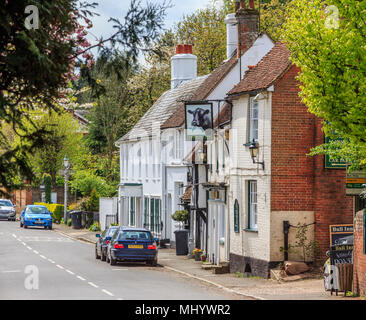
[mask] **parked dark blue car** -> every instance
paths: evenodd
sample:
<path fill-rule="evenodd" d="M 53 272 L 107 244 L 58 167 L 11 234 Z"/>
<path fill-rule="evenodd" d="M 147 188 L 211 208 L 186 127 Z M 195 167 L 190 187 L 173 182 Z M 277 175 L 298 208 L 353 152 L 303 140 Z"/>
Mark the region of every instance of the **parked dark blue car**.
<path fill-rule="evenodd" d="M 142 228 L 122 227 L 116 232 L 107 247 L 107 262 L 114 266 L 118 262 L 145 261 L 148 265 L 157 266 L 158 253 L 157 244 L 158 239 L 154 239 L 150 231 Z"/>
<path fill-rule="evenodd" d="M 110 226 L 109 228 L 105 229 L 103 233 L 101 234 L 95 234 L 98 239 L 96 242 L 95 251 L 95 255 L 96 259 L 101 259 L 102 261 L 106 261 L 107 247 L 115 232 L 117 232 L 120 227 L 118 226 Z"/>
<path fill-rule="evenodd" d="M 45 206 L 39 205 L 29 205 L 25 207 L 25 209 L 21 212 L 20 219 L 20 227 L 22 227 L 26 228 L 29 226 L 34 226 L 47 228 L 51 230 L 52 228 L 52 218 L 51 214 Z"/>

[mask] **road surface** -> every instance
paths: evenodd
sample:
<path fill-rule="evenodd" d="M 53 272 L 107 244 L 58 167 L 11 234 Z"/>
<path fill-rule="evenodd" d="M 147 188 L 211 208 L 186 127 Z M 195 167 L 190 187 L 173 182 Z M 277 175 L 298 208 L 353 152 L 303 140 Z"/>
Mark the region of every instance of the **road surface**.
<path fill-rule="evenodd" d="M 146 300 L 217 300 L 238 299 L 237 295 L 233 296 L 219 289 L 207 285 L 195 280 L 184 277 L 160 267 L 148 267 L 143 264 L 120 264 L 113 266 L 94 258 L 94 245 L 75 240 L 60 234 L 54 231 L 41 228 L 20 228 L 19 222 L 0 221 L 0 299 L 21 299 L 34 300 L 43 299 L 58 300 L 69 299 L 73 300 L 83 299 Z"/>

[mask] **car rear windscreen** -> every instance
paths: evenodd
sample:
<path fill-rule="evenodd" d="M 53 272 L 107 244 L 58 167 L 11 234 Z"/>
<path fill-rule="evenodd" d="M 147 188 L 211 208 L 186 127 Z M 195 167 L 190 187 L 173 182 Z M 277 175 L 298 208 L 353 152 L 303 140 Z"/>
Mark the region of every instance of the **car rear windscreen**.
<path fill-rule="evenodd" d="M 152 240 L 151 233 L 147 231 L 124 231 L 119 234 L 118 240 Z"/>

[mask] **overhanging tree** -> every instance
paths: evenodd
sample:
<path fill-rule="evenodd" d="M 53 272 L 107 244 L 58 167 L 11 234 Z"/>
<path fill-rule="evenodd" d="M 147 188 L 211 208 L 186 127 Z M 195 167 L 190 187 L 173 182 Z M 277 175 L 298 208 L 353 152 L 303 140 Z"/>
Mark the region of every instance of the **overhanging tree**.
<path fill-rule="evenodd" d="M 301 89 L 301 97 L 311 112 L 324 120 L 324 131 L 331 136 L 340 136 L 344 138 L 344 143 L 336 142 L 328 146 L 317 148 L 315 152 L 346 156 L 349 161 L 359 164 L 365 164 L 366 154 L 366 34 L 366 1 L 340 0 L 330 0 L 326 2 L 319 0 L 304 1 L 300 0 L 293 0 L 289 12 L 289 17 L 285 25 L 285 39 L 292 54 L 291 60 L 302 69 L 299 79 L 302 84 Z"/>
<path fill-rule="evenodd" d="M 143 8 L 138 1 L 133 0 L 123 22 L 111 18 L 116 32 L 110 37 L 98 40 L 96 45 L 91 46 L 85 39 L 86 31 L 91 25 L 89 18 L 94 15 L 91 11 L 97 5 L 73 0 L 34 1 L 19 0 L 15 1 L 2 1 L 0 5 L 0 73 L 0 130 L 5 124 L 10 124 L 16 134 L 24 136 L 29 143 L 12 147 L 2 129 L 0 135 L 1 152 L 0 157 L 0 185 L 10 188 L 12 184 L 12 176 L 20 174 L 25 177 L 32 178 L 33 173 L 29 165 L 28 156 L 36 146 L 47 145 L 47 133 L 37 127 L 35 122 L 30 121 L 33 128 L 30 135 L 24 126 L 24 118 L 31 120 L 28 116 L 28 112 L 38 108 L 53 110 L 60 93 L 60 89 L 65 88 L 73 73 L 74 67 L 80 67 L 81 73 L 88 74 L 87 66 L 91 64 L 92 58 L 89 53 L 90 49 L 97 46 L 107 54 L 117 50 L 121 50 L 128 53 L 127 62 L 136 60 L 140 53 L 149 50 L 162 27 L 167 7 L 166 3 L 160 4 L 147 3 Z M 24 23 L 27 16 L 25 9 L 29 4 L 38 7 L 40 22 L 39 29 L 26 29 Z M 88 78 L 93 88 L 97 88 L 95 81 L 89 74 Z M 79 21 L 85 21 L 84 26 Z"/>

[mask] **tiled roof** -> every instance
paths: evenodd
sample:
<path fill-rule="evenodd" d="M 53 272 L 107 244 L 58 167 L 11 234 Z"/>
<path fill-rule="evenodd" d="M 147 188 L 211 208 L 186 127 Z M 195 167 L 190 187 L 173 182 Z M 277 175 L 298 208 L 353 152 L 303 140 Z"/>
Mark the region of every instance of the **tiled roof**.
<path fill-rule="evenodd" d="M 213 123 L 214 128 L 230 121 L 231 119 L 231 108 L 229 104 L 230 103 L 225 102 L 221 107 L 220 109 L 220 113 L 219 114 L 215 116 L 214 121 L 214 125 Z"/>
<path fill-rule="evenodd" d="M 277 81 L 288 69 L 292 65 L 289 59 L 290 53 L 285 44 L 281 42 L 277 42 L 274 47 L 270 50 L 254 68 L 250 69 L 246 72 L 242 81 L 235 86 L 228 94 L 229 95 L 242 94 L 260 90 L 265 89 L 269 87 Z"/>
<path fill-rule="evenodd" d="M 182 201 L 182 202 L 189 203 L 191 200 L 192 190 L 192 186 L 188 186 L 190 187 L 187 187 L 184 193 L 180 198 Z"/>
<path fill-rule="evenodd" d="M 200 86 L 207 78 L 207 76 L 203 76 L 183 83 L 178 87 L 165 92 L 160 97 L 129 132 L 117 141 L 116 144 L 125 141 L 137 139 L 141 137 L 152 136 L 153 130 L 160 130 L 160 125 L 162 124 L 183 104 L 180 100 L 190 100 Z"/>
<path fill-rule="evenodd" d="M 196 91 L 196 93 L 190 100 L 194 101 L 198 101 L 206 99 L 209 95 L 216 87 L 225 76 L 230 72 L 237 62 L 236 51 L 235 54 L 228 60 L 224 62 L 209 75 Z M 162 126 L 161 129 L 175 128 L 183 125 L 185 120 L 185 108 L 183 103 L 182 106 L 173 113 Z"/>

